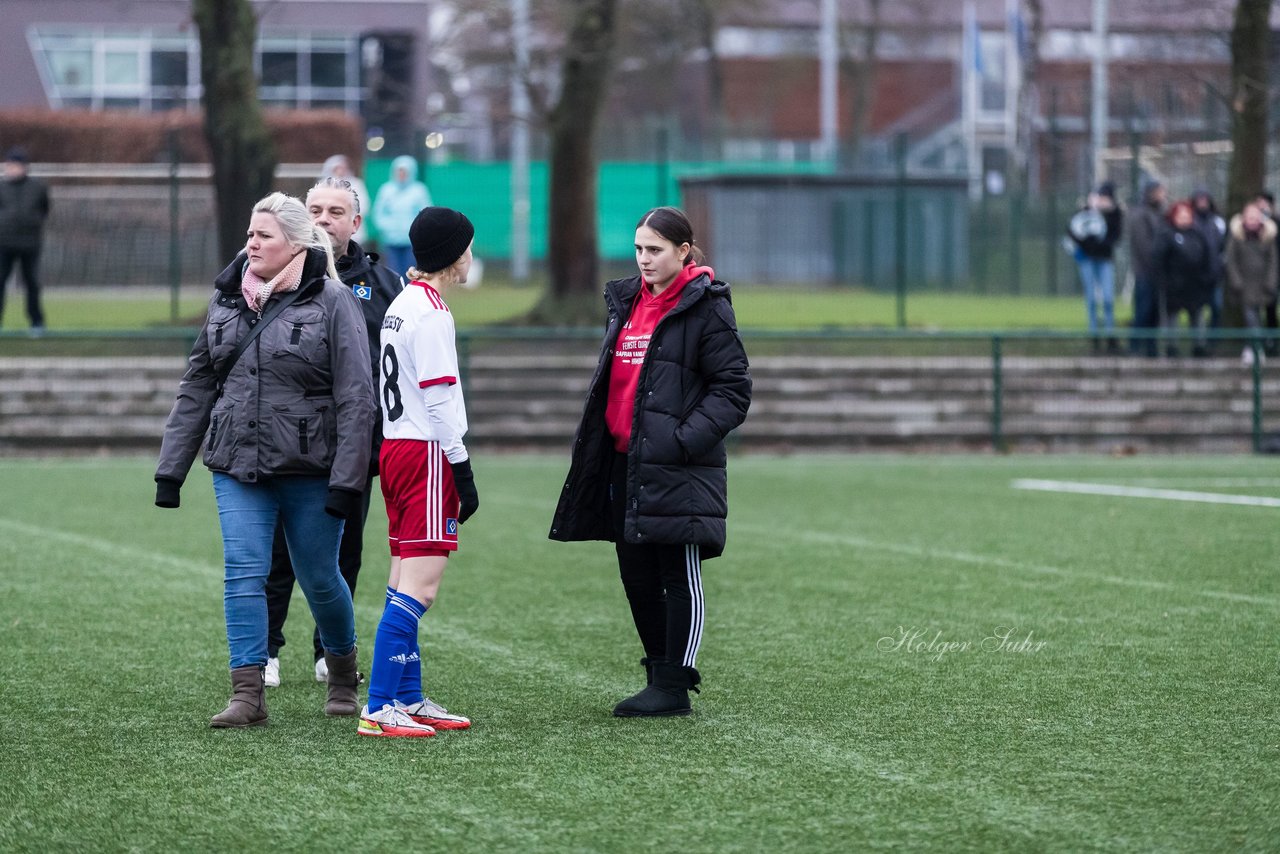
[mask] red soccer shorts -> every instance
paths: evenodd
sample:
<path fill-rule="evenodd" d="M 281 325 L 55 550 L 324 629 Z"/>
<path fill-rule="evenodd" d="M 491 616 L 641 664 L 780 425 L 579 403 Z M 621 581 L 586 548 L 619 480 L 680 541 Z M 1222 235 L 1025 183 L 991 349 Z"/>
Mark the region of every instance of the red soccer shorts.
<path fill-rule="evenodd" d="M 382 489 L 389 521 L 389 545 L 392 557 L 408 558 L 446 555 L 458 547 L 458 512 L 460 504 L 449 463 L 437 441 L 399 439 L 384 441 L 381 447 L 379 469 Z"/>

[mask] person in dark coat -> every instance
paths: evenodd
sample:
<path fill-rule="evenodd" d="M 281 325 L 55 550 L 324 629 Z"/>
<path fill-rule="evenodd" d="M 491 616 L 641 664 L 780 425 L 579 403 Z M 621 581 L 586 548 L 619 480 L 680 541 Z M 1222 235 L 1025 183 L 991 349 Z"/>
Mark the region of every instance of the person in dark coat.
<path fill-rule="evenodd" d="M 24 149 L 15 147 L 6 154 L 0 186 L 0 320 L 3 316 L 5 289 L 15 263 L 19 266 L 26 291 L 26 309 L 33 334 L 39 334 L 44 329 L 45 321 L 40 299 L 38 264 L 42 246 L 44 224 L 50 212 L 49 194 L 45 183 L 28 175 L 28 155 Z"/>
<path fill-rule="evenodd" d="M 1212 250 L 1202 232 L 1196 227 L 1192 205 L 1186 200 L 1174 205 L 1170 213 L 1171 229 L 1165 233 L 1157 253 L 1157 266 L 1161 282 L 1162 327 L 1168 332 L 1176 329 L 1180 314 L 1186 311 L 1190 325 L 1197 333 L 1192 355 L 1199 357 L 1208 356 L 1206 329 L 1208 321 L 1206 314 L 1213 300 L 1213 265 Z M 1166 355 L 1176 356 L 1178 351 L 1171 340 Z"/>
<path fill-rule="evenodd" d="M 1211 264 L 1210 278 L 1213 290 L 1213 296 L 1209 305 L 1210 316 L 1209 326 L 1216 329 L 1220 326 L 1223 304 L 1225 273 L 1225 248 L 1227 237 L 1227 223 L 1218 211 L 1211 193 L 1205 187 L 1199 187 L 1193 193 L 1190 200 L 1193 208 L 1194 224 L 1204 238 L 1210 252 Z"/>
<path fill-rule="evenodd" d="M 1156 341 L 1151 335 L 1159 324 L 1155 255 L 1163 233 L 1169 227 L 1164 215 L 1164 208 L 1167 192 L 1159 181 L 1151 180 L 1144 185 L 1139 203 L 1130 213 L 1128 229 L 1131 265 L 1135 278 L 1133 299 L 1134 307 L 1133 329 L 1147 334 L 1134 336 L 1129 344 L 1131 352 L 1152 357 L 1156 356 Z"/>
<path fill-rule="evenodd" d="M 363 220 L 357 188 L 346 178 L 332 176 L 321 179 L 307 194 L 306 205 L 314 223 L 330 236 L 339 279 L 351 290 L 362 310 L 369 342 L 374 388 L 378 387 L 380 327 L 387 308 L 405 286 L 399 276 L 379 261 L 379 256 L 365 251 L 355 239 Z M 285 642 L 283 628 L 288 615 L 295 577 L 282 524 L 278 525 L 273 548 L 271 569 L 266 588 L 268 615 L 268 658 L 264 673 L 264 684 L 276 688 L 281 682 L 279 653 Z M 374 423 L 369 472 L 359 509 L 346 520 L 339 549 L 339 569 L 354 598 L 362 560 L 364 533 L 381 442 L 381 413 L 379 408 Z M 327 684 L 327 667 L 318 627 L 313 634 L 313 664 L 316 681 Z"/>
<path fill-rule="evenodd" d="M 604 540 L 614 542 L 622 581 L 644 652 L 649 685 L 616 705 L 613 713 L 620 717 L 686 715 L 691 710 L 688 692 L 701 682 L 695 665 L 704 619 L 700 561 L 721 555 L 726 543 L 727 491 L 725 437 L 746 419 L 752 386 L 747 357 L 736 327 L 729 286 L 704 265 L 688 219 L 678 208 L 663 207 L 648 211 L 636 226 L 635 249 L 640 275 L 608 282 L 604 291 L 608 317 L 604 341 L 575 440 L 570 469 L 549 534 L 559 541 Z"/>

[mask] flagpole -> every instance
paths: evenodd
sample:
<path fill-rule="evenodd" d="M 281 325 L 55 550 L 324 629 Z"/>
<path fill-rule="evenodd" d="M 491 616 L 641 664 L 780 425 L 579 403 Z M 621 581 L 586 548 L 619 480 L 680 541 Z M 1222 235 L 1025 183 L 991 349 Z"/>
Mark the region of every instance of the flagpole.
<path fill-rule="evenodd" d="M 976 201 L 982 196 L 981 155 L 977 138 L 977 117 L 979 109 L 979 65 L 980 48 L 974 0 L 966 0 L 963 14 L 961 74 L 962 90 L 962 124 L 967 156 L 967 165 L 970 199 Z"/>

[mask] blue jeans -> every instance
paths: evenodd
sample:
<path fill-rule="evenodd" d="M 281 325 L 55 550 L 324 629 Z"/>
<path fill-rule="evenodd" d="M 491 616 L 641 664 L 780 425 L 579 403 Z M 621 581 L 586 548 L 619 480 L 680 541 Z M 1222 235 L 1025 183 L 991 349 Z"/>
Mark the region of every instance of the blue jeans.
<path fill-rule="evenodd" d="M 224 606 L 231 668 L 266 664 L 268 620 L 265 587 L 271 564 L 272 545 L 278 517 L 282 522 L 296 576 L 311 609 L 325 650 L 340 656 L 353 651 L 356 642 L 352 599 L 347 585 L 338 572 L 338 549 L 344 522 L 324 512 L 328 489 L 327 478 L 306 476 L 276 477 L 257 484 L 242 483 L 223 473 L 212 474 L 223 539 L 225 569 Z"/>
<path fill-rule="evenodd" d="M 383 244 L 384 256 L 383 263 L 399 275 L 404 275 L 410 267 L 416 265 L 411 245 L 397 245 Z"/>
<path fill-rule="evenodd" d="M 1111 334 L 1114 330 L 1114 264 L 1111 259 L 1095 258 L 1080 256 L 1077 260 L 1080 277 L 1084 289 L 1089 333 L 1097 334 L 1099 322 L 1097 316 L 1098 304 L 1101 303 L 1105 331 Z"/>
<path fill-rule="evenodd" d="M 1133 296 L 1134 306 L 1133 330 L 1145 330 L 1153 333 L 1159 326 L 1159 311 L 1158 294 L 1155 282 L 1147 277 L 1136 277 Z M 1134 336 L 1129 344 L 1132 352 L 1154 357 L 1157 351 L 1157 342 L 1155 337 L 1142 337 Z"/>

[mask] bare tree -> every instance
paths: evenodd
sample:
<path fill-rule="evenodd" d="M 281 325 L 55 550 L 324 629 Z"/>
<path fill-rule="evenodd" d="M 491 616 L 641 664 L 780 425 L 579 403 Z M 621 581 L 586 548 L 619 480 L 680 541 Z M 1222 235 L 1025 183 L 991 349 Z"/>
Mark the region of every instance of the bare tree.
<path fill-rule="evenodd" d="M 1268 119 L 1268 52 L 1271 34 L 1269 23 L 1273 0 L 1238 0 L 1231 37 L 1231 124 L 1232 154 L 1228 171 L 1227 210 L 1236 212 L 1263 187 L 1266 175 L 1266 154 Z"/>
<path fill-rule="evenodd" d="M 841 70 L 852 86 L 852 106 L 847 149 L 849 162 L 856 163 L 859 149 L 869 127 L 879 61 L 879 42 L 882 29 L 881 10 L 883 0 L 867 0 L 867 21 L 856 30 L 860 44 L 855 48 L 842 50 Z M 847 32 L 843 28 L 840 35 L 845 36 Z"/>
<path fill-rule="evenodd" d="M 607 93 L 615 36 L 617 0 L 581 0 L 575 4 L 563 53 L 559 97 L 549 112 L 550 144 L 549 177 L 548 290 L 534 311 L 531 320 L 569 324 L 599 321 L 599 245 L 597 225 L 598 167 L 596 149 L 598 121 Z"/>
<path fill-rule="evenodd" d="M 1264 187 L 1266 175 L 1268 112 L 1268 53 L 1271 36 L 1269 24 L 1272 0 L 1238 0 L 1231 35 L 1231 78 L 1230 107 L 1232 152 L 1228 168 L 1227 193 L 1227 211 L 1234 212 L 1241 210 L 1246 202 Z M 1223 315 L 1224 326 L 1243 327 L 1242 309 L 1227 287 Z"/>
<path fill-rule="evenodd" d="M 258 21 L 248 0 L 193 0 L 192 10 L 200 41 L 205 134 L 212 161 L 220 255 L 231 259 L 243 245 L 244 230 L 253 204 L 270 190 L 277 162 L 276 150 L 263 117 L 253 65 Z"/>

